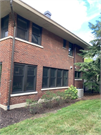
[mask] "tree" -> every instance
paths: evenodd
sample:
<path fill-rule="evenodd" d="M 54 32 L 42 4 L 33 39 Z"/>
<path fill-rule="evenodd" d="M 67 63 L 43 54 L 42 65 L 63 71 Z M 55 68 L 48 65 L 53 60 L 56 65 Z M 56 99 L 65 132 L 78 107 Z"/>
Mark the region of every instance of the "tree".
<path fill-rule="evenodd" d="M 93 91 L 100 91 L 100 67 L 101 51 L 101 16 L 99 21 L 98 22 L 97 20 L 95 25 L 91 23 L 89 23 L 89 26 L 92 31 L 92 32 L 94 35 L 95 39 L 89 42 L 92 44 L 92 45 L 86 48 L 88 49 L 84 50 L 80 50 L 81 52 L 82 53 L 78 54 L 84 58 L 90 58 L 93 60 L 91 61 L 90 61 L 82 63 L 76 63 L 77 66 L 79 66 L 79 71 L 81 71 L 83 73 L 82 78 L 85 80 L 84 85 L 87 86 L 88 89 Z"/>

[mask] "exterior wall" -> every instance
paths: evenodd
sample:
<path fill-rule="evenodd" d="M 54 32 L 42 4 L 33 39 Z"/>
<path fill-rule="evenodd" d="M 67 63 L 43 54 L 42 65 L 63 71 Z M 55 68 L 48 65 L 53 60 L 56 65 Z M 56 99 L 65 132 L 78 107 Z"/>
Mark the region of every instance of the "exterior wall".
<path fill-rule="evenodd" d="M 84 62 L 84 59 L 80 56 L 77 54 L 81 52 L 78 51 L 81 49 L 83 49 L 78 46 L 76 46 L 76 50 L 75 59 L 75 63 L 82 62 Z M 75 79 L 75 86 L 78 88 L 83 88 L 83 80 L 77 79 Z M 75 65 L 76 69 L 74 70 L 78 70 L 79 68 L 79 67 Z"/>
<path fill-rule="evenodd" d="M 41 46 L 43 46 L 43 48 L 40 48 L 30 44 L 20 41 L 16 39 L 15 42 L 14 61 L 15 62 L 28 64 L 37 65 L 37 69 L 36 88 L 37 94 L 28 95 L 18 96 L 11 96 L 10 104 L 15 104 L 22 103 L 26 101 L 26 99 L 32 99 L 37 100 L 46 92 L 41 90 L 42 88 L 42 82 L 43 66 L 63 69 L 67 69 L 69 71 L 68 78 L 68 86 L 73 85 L 74 75 L 74 68 L 70 69 L 70 65 L 71 66 L 73 67 L 74 59 L 74 51 L 73 53 L 73 57 L 68 56 L 68 51 L 69 43 L 67 40 L 67 44 L 66 48 L 63 48 L 63 39 L 50 32 L 43 28 L 42 31 L 42 37 Z M 7 105 L 7 101 L 9 88 L 10 70 L 11 61 L 12 43 L 12 39 L 7 39 L 5 40 L 0 42 L 0 62 L 2 62 L 2 74 L 0 90 L 1 92 L 1 104 L 6 105 Z M 9 17 L 9 26 L 8 30 L 9 32 L 8 36 L 13 36 L 13 22 L 11 19 L 11 14 Z M 32 22 L 30 22 L 29 35 L 29 42 L 31 42 L 31 35 L 32 31 L 31 26 L 32 28 Z M 80 57 L 76 54 L 76 59 L 75 57 L 76 62 L 81 61 L 82 61 Z M 75 81 L 75 85 L 77 85 L 78 87 L 79 83 L 81 88 L 82 82 L 83 81 L 77 82 L 79 81 Z M 50 90 L 53 91 L 55 92 L 59 90 L 54 89 L 56 90 Z M 58 91 L 62 91 L 66 89 L 61 89 Z M 16 18 L 16 13 L 15 16 Z"/>
<path fill-rule="evenodd" d="M 7 105 L 8 95 L 9 86 L 10 78 L 10 70 L 11 60 L 12 44 L 12 39 L 6 39 L 2 41 L 0 41 L 0 62 L 2 62 L 2 72 L 1 79 L 0 92 L 1 94 L 0 99 L 0 104 L 5 105 Z M 9 33 L 8 36 L 12 35 L 13 29 L 12 25 L 11 14 L 9 16 L 9 22 L 8 29 Z"/>

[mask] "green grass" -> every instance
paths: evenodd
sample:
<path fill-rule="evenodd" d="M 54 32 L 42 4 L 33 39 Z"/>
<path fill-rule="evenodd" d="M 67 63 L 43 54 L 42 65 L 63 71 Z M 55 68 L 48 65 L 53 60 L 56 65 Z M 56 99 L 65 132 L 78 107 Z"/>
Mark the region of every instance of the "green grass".
<path fill-rule="evenodd" d="M 5 128 L 0 129 L 0 135 L 80 135 L 100 135 L 101 133 L 101 100 L 99 99 L 95 99 L 97 100 L 92 100 L 80 101 L 75 103 L 70 106 L 63 108 L 56 113 L 49 113 L 45 116 L 40 118 L 34 119 L 28 119 L 16 124 L 9 126 Z"/>

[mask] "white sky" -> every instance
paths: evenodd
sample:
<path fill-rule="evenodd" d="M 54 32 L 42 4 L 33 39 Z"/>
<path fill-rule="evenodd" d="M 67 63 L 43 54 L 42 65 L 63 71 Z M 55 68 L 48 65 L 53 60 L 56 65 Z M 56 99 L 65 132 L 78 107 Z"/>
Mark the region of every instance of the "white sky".
<path fill-rule="evenodd" d="M 51 19 L 55 21 L 67 29 L 74 33 L 87 42 L 88 42 L 94 38 L 94 37 L 91 33 L 90 29 L 88 27 L 88 22 L 92 20 L 94 21 L 94 18 L 98 17 L 100 15 L 101 7 L 101 0 L 21 0 L 23 1 L 31 6 L 42 13 L 43 13 L 48 10 L 49 11 L 52 13 Z"/>

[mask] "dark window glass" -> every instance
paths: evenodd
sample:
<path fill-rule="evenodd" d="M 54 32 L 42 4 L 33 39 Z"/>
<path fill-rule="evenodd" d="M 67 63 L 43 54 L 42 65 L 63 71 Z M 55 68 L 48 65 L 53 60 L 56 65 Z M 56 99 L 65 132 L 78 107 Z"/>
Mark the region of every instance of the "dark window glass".
<path fill-rule="evenodd" d="M 66 48 L 66 40 L 63 40 L 63 47 Z"/>
<path fill-rule="evenodd" d="M 41 45 L 41 28 L 38 26 L 34 24 L 33 23 L 32 30 L 32 42 L 37 44 Z"/>
<path fill-rule="evenodd" d="M 57 70 L 57 86 L 62 86 L 62 70 Z"/>
<path fill-rule="evenodd" d="M 56 69 L 50 69 L 50 87 L 55 87 L 56 79 Z"/>
<path fill-rule="evenodd" d="M 2 67 L 2 63 L 0 63 L 0 82 L 1 84 L 1 79 Z"/>
<path fill-rule="evenodd" d="M 29 25 L 29 21 L 19 16 L 18 15 L 17 22 L 17 37 L 25 40 L 28 40 L 28 31 Z"/>
<path fill-rule="evenodd" d="M 67 85 L 68 79 L 67 81 L 68 77 L 67 79 L 68 75 L 68 71 L 65 71 L 64 69 L 63 74 L 63 86 L 67 86 L 68 84 Z"/>
<path fill-rule="evenodd" d="M 43 81 L 42 85 L 43 89 L 44 87 L 48 87 L 49 75 L 49 68 L 43 68 Z"/>
<path fill-rule="evenodd" d="M 13 87 L 13 93 L 21 92 L 34 91 L 35 91 L 35 86 L 36 82 L 35 84 L 36 80 L 36 66 L 29 65 L 25 64 L 15 64 L 14 67 L 14 72 Z"/>
<path fill-rule="evenodd" d="M 8 26 L 9 16 L 7 14 L 7 16 L 1 19 L 1 38 L 9 36 L 8 35 Z"/>
<path fill-rule="evenodd" d="M 67 86 L 68 84 L 68 70 L 57 69 L 53 68 L 44 67 L 43 70 L 43 79 L 42 86 L 43 88 L 54 87 L 58 87 Z"/>
<path fill-rule="evenodd" d="M 71 43 L 69 43 L 69 55 L 72 56 L 73 56 L 73 44 Z"/>
<path fill-rule="evenodd" d="M 75 71 L 75 79 L 80 79 L 81 77 L 81 72 L 79 71 Z"/>

